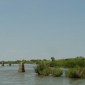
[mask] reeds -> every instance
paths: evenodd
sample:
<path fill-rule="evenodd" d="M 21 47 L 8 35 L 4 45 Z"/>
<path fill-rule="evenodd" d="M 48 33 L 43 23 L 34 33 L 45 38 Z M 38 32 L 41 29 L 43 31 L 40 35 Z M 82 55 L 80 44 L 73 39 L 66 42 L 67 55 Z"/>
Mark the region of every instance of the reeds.
<path fill-rule="evenodd" d="M 85 68 L 77 67 L 79 68 L 72 68 L 67 71 L 66 72 L 66 76 L 70 78 L 85 78 Z"/>
<path fill-rule="evenodd" d="M 60 77 L 63 73 L 61 69 L 57 68 L 53 68 L 55 69 L 52 69 L 52 75 L 56 77 Z"/>
<path fill-rule="evenodd" d="M 58 77 L 62 75 L 62 70 L 57 68 L 53 68 L 49 67 L 49 65 L 45 63 L 41 62 L 43 63 L 38 64 L 36 68 L 35 67 L 35 72 L 39 75 L 47 76 L 52 75 L 56 77 Z"/>

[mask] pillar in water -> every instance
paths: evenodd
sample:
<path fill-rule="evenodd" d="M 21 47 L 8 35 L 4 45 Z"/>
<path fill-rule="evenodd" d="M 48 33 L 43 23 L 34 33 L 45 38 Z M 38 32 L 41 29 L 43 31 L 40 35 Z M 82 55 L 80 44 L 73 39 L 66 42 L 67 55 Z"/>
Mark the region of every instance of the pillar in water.
<path fill-rule="evenodd" d="M 4 66 L 4 61 L 2 61 L 2 66 Z"/>
<path fill-rule="evenodd" d="M 19 65 L 19 70 L 17 71 L 21 72 L 25 72 L 25 67 L 23 62 L 22 61 Z"/>

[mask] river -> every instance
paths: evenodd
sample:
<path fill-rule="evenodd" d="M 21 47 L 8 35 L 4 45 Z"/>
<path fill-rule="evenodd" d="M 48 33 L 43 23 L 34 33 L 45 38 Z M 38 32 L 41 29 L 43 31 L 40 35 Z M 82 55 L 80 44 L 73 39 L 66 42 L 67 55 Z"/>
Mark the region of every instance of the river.
<path fill-rule="evenodd" d="M 0 65 L 0 85 L 85 85 L 85 79 L 71 79 L 64 77 L 66 76 L 59 77 L 55 77 L 49 76 L 45 77 L 41 76 L 37 76 L 35 72 L 34 73 L 34 69 L 35 65 L 31 64 L 25 64 L 25 68 L 26 72 L 24 73 L 19 73 L 18 70 L 18 65 L 14 65 L 10 66 L 7 65 L 3 66 Z"/>

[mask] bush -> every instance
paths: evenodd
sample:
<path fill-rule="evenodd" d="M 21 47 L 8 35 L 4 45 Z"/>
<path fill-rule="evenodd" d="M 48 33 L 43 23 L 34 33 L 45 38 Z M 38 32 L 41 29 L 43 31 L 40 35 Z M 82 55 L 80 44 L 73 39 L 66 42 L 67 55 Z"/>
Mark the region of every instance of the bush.
<path fill-rule="evenodd" d="M 63 73 L 61 69 L 58 68 L 54 68 L 52 71 L 52 75 L 56 77 L 60 77 L 62 74 Z"/>
<path fill-rule="evenodd" d="M 47 76 L 52 72 L 50 72 L 51 70 L 48 65 L 49 64 L 47 64 L 43 62 L 40 63 L 40 65 L 39 63 L 35 69 L 35 71 L 38 75 L 42 75 Z"/>
<path fill-rule="evenodd" d="M 79 68 L 81 67 L 77 68 L 73 68 L 69 69 L 66 73 L 66 76 L 70 78 L 85 78 L 85 68 Z"/>
<path fill-rule="evenodd" d="M 49 76 L 51 72 L 51 69 L 50 68 L 46 68 L 44 69 L 42 70 L 44 71 L 40 71 L 40 75 Z"/>
<path fill-rule="evenodd" d="M 70 70 L 66 71 L 66 76 L 70 78 L 79 78 L 79 77 L 76 72 L 76 69 L 72 68 L 73 69 L 68 69 Z"/>

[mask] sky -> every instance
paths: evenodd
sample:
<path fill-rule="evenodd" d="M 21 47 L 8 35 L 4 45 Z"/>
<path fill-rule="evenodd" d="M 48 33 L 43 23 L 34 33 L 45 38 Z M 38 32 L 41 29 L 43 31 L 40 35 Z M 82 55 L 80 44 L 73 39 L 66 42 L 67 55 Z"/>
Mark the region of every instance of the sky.
<path fill-rule="evenodd" d="M 59 59 L 68 58 L 79 56 L 85 56 L 85 0 L 0 0 L 0 60 L 15 60 L 28 59 L 26 60 L 33 59 L 50 59 L 51 57 L 55 57 L 55 59 Z"/>

